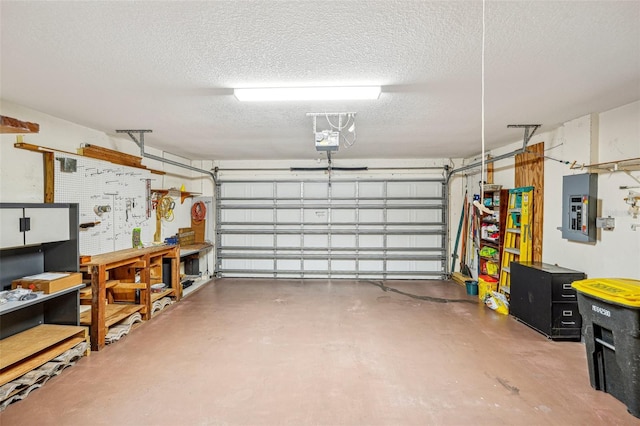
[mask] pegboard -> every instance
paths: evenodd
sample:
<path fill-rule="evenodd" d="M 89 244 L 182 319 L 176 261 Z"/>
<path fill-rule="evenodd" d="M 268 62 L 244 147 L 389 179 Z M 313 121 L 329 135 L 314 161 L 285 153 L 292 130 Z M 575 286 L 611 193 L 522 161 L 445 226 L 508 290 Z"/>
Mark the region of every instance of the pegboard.
<path fill-rule="evenodd" d="M 81 255 L 95 255 L 132 247 L 132 236 L 134 228 L 140 228 L 142 243 L 152 242 L 155 228 L 155 211 L 151 210 L 149 189 L 153 180 L 151 172 L 147 170 L 114 164 L 109 162 L 71 154 L 56 153 L 54 168 L 54 202 L 79 203 L 79 249 Z M 64 159 L 76 160 L 75 171 L 66 171 L 74 168 L 63 167 Z"/>

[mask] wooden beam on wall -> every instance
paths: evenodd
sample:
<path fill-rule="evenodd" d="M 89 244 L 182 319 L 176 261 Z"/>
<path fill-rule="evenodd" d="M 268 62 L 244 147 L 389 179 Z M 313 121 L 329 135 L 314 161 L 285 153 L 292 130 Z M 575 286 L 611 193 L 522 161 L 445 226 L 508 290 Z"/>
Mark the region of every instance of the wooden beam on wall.
<path fill-rule="evenodd" d="M 44 203 L 54 203 L 54 193 L 55 173 L 54 169 L 55 163 L 55 152 L 43 152 L 44 170 Z"/>
<path fill-rule="evenodd" d="M 85 156 L 81 153 L 74 153 L 57 149 L 50 148 L 31 144 L 23 142 L 16 142 L 13 147 L 17 148 L 42 153 L 54 152 Z M 159 170 L 149 169 L 145 166 L 141 165 L 134 166 L 120 162 L 116 161 L 112 161 L 113 159 L 111 159 L 92 156 L 89 157 L 117 164 L 148 170 L 153 174 L 164 175 L 167 173 Z M 116 152 L 117 151 L 108 150 L 108 151 Z M 103 150 L 107 150 L 106 148 L 101 149 Z M 127 156 L 127 153 L 122 155 Z M 139 157 L 129 156 L 132 157 L 137 158 Z"/>
<path fill-rule="evenodd" d="M 138 168 L 147 168 L 141 164 L 142 157 L 139 157 L 95 145 L 87 144 L 77 150 L 78 154 L 81 155 L 114 163 Z"/>
<path fill-rule="evenodd" d="M 543 217 L 544 213 L 544 141 L 526 148 L 526 153 L 516 155 L 515 160 L 515 187 L 519 187 L 534 186 L 533 214 L 532 241 L 533 248 L 532 261 L 542 262 Z"/>
<path fill-rule="evenodd" d="M 487 164 L 486 175 L 486 183 L 489 184 L 493 184 L 494 182 L 494 163 L 492 162 Z M 487 160 L 489 160 L 493 157 L 491 155 L 487 155 Z"/>

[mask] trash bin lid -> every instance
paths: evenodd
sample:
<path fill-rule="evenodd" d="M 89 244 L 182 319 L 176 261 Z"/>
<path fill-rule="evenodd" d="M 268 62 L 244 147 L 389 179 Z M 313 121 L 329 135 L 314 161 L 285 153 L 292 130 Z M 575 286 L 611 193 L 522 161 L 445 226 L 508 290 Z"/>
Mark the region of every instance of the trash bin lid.
<path fill-rule="evenodd" d="M 592 278 L 573 282 L 571 286 L 578 291 L 597 298 L 617 304 L 636 308 L 640 308 L 640 280 L 620 278 Z"/>

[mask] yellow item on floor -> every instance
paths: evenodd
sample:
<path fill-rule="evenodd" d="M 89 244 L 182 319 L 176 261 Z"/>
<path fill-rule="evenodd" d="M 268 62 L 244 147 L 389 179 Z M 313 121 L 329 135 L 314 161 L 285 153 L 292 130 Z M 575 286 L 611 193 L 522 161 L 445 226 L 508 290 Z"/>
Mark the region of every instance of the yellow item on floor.
<path fill-rule="evenodd" d="M 497 291 L 498 285 L 497 279 L 496 281 L 494 278 L 492 282 L 490 277 L 484 277 L 481 275 L 478 280 L 478 294 L 480 300 L 484 301 L 486 296 L 490 295 L 491 291 Z"/>

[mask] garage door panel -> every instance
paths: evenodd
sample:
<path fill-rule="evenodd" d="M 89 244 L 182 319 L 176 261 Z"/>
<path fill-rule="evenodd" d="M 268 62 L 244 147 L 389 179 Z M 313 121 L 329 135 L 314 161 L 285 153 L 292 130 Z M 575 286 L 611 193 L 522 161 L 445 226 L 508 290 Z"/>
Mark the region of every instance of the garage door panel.
<path fill-rule="evenodd" d="M 331 262 L 331 266 L 332 272 L 347 271 L 352 271 L 356 269 L 357 265 L 356 261 L 352 260 L 332 260 Z"/>
<path fill-rule="evenodd" d="M 223 259 L 223 266 L 225 269 L 240 270 L 244 270 L 248 271 L 257 270 L 270 271 L 273 267 L 273 261 L 265 259 L 242 260 L 240 259 Z"/>
<path fill-rule="evenodd" d="M 444 186 L 441 179 L 427 179 L 400 180 L 348 179 L 328 181 L 296 180 L 268 181 L 233 181 L 217 180 L 216 193 L 217 220 L 216 225 L 216 276 L 258 276 L 324 278 L 336 277 L 381 279 L 393 277 L 412 278 L 442 278 L 445 272 L 444 255 L 446 204 L 441 192 Z"/>
<path fill-rule="evenodd" d="M 302 242 L 300 235 L 290 235 L 287 234 L 283 235 L 277 235 L 276 240 L 276 247 L 301 247 Z"/>
<path fill-rule="evenodd" d="M 303 243 L 304 247 L 328 247 L 328 242 L 329 240 L 327 235 L 304 235 L 303 239 Z"/>
<path fill-rule="evenodd" d="M 387 184 L 387 197 L 393 198 L 396 197 L 441 197 L 442 185 L 424 185 L 418 182 L 395 182 L 389 181 Z"/>
<path fill-rule="evenodd" d="M 377 261 L 369 260 L 360 260 L 359 262 L 359 266 L 361 271 L 372 272 L 379 272 L 379 273 L 383 272 L 384 268 L 384 262 L 381 260 Z"/>
<path fill-rule="evenodd" d="M 357 242 L 356 241 L 356 235 L 332 235 L 331 242 L 331 248 L 352 248 L 356 247 Z"/>
<path fill-rule="evenodd" d="M 373 248 L 384 248 L 384 239 L 383 235 L 359 235 L 359 243 L 360 247 Z"/>
<path fill-rule="evenodd" d="M 245 182 L 231 182 L 224 185 L 224 188 L 221 188 L 221 195 L 224 197 L 252 199 L 258 197 L 274 197 L 274 187 L 272 182 L 257 182 L 253 181 L 250 185 Z"/>
<path fill-rule="evenodd" d="M 442 219 L 441 215 L 441 211 L 433 209 L 429 210 L 407 209 L 408 210 L 395 209 L 387 211 L 387 221 L 392 223 L 396 222 L 417 223 L 441 223 Z"/>
<path fill-rule="evenodd" d="M 391 247 L 439 247 L 442 243 L 442 235 L 411 235 L 409 236 L 388 236 L 388 245 Z"/>
<path fill-rule="evenodd" d="M 425 261 L 403 261 L 387 260 L 387 272 L 406 272 L 410 271 L 414 272 L 428 270 L 437 266 L 435 262 Z"/>
<path fill-rule="evenodd" d="M 329 270 L 329 264 L 328 260 L 313 259 L 311 260 L 304 260 L 303 265 L 305 271 L 319 271 L 328 272 Z"/>
<path fill-rule="evenodd" d="M 319 198 L 324 200 L 328 199 L 329 195 L 329 185 L 325 182 L 304 182 L 304 198 L 310 198 L 315 199 Z"/>
<path fill-rule="evenodd" d="M 333 182 L 331 189 L 333 198 L 348 198 L 352 199 L 356 197 L 356 184 L 353 182 Z"/>
<path fill-rule="evenodd" d="M 274 220 L 274 216 L 273 211 L 267 210 L 258 210 L 246 208 L 236 209 L 223 211 L 221 214 L 221 220 L 224 222 L 271 222 Z"/>
<path fill-rule="evenodd" d="M 360 223 L 379 223 L 383 222 L 384 218 L 384 209 L 369 209 L 365 210 L 359 210 L 359 219 Z"/>
<path fill-rule="evenodd" d="M 225 235 L 222 239 L 222 246 L 242 246 L 265 247 L 273 247 L 273 237 L 266 235 L 258 235 L 233 234 L 229 235 Z"/>
<path fill-rule="evenodd" d="M 324 224 L 328 223 L 329 213 L 329 209 L 304 209 L 304 224 L 322 223 Z"/>
<path fill-rule="evenodd" d="M 411 247 L 438 246 L 441 241 L 441 235 L 387 235 L 387 243 L 389 247 Z"/>
<path fill-rule="evenodd" d="M 387 185 L 386 192 L 387 197 L 391 197 L 393 198 L 400 197 L 408 197 L 416 195 L 416 188 L 414 184 L 402 182 L 400 183 L 389 182 Z"/>
<path fill-rule="evenodd" d="M 384 197 L 384 186 L 379 183 L 381 182 L 369 182 L 361 181 L 358 186 L 358 192 L 360 197 L 368 198 L 375 197 L 379 198 Z"/>
<path fill-rule="evenodd" d="M 269 235 L 250 235 L 248 239 L 249 239 L 248 244 L 252 246 L 264 246 L 268 247 L 269 245 L 273 245 L 273 236 Z"/>
<path fill-rule="evenodd" d="M 359 235 L 358 239 L 360 243 L 360 247 L 376 248 L 380 248 L 380 249 L 384 248 L 384 237 L 381 235 Z"/>
<path fill-rule="evenodd" d="M 282 271 L 299 271 L 300 269 L 300 264 L 301 264 L 300 260 L 288 259 L 281 259 L 276 261 L 276 264 L 277 270 Z"/>
<path fill-rule="evenodd" d="M 225 247 L 240 246 L 248 246 L 248 240 L 247 236 L 231 235 L 223 235 L 220 239 L 220 245 Z"/>
<path fill-rule="evenodd" d="M 302 219 L 301 213 L 300 209 L 281 209 L 276 211 L 277 222 L 280 223 L 294 222 L 299 223 Z"/>
<path fill-rule="evenodd" d="M 351 223 L 356 223 L 356 210 L 346 209 L 332 209 L 331 212 L 331 224 L 337 224 L 346 222 Z"/>
<path fill-rule="evenodd" d="M 300 197 L 301 193 L 301 187 L 300 183 L 294 182 L 276 182 L 276 193 L 278 199 L 287 198 L 296 198 Z"/>

